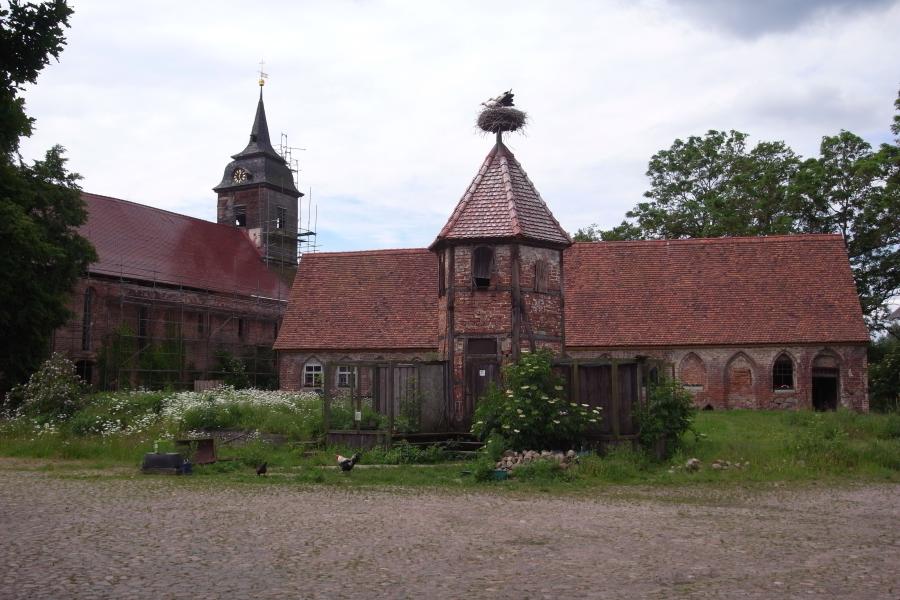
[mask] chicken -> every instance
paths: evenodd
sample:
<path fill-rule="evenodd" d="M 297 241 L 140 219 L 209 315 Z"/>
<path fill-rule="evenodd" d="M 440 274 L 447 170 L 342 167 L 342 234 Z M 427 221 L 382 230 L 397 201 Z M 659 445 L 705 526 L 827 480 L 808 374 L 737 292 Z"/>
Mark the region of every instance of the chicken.
<path fill-rule="evenodd" d="M 256 470 L 257 476 L 264 475 L 268 474 L 267 473 L 267 462 L 263 462 Z"/>
<path fill-rule="evenodd" d="M 344 457 L 340 455 L 341 454 L 336 455 L 338 465 L 342 471 L 347 472 L 351 471 L 356 463 L 360 460 L 360 453 L 355 453 L 349 458 Z"/>

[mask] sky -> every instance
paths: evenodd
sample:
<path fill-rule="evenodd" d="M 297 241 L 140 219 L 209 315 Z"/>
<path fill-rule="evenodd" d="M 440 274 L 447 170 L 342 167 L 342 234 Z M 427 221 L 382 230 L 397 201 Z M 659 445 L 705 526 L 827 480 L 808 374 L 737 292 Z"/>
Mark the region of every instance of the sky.
<path fill-rule="evenodd" d="M 66 49 L 25 93 L 28 113 L 36 119 L 35 132 L 20 148 L 25 159 L 39 158 L 53 144 L 63 145 L 84 189 L 214 221 L 215 192 L 230 156 L 245 147 L 257 105 L 259 60 L 269 76 L 264 91 L 270 133 L 277 147 L 282 132 L 299 160 L 304 222 L 312 205 L 320 251 L 428 246 L 476 174 L 493 141 L 474 126 L 481 101 L 512 87 L 517 107 L 530 114 L 526 132 L 505 139 L 563 227 L 571 232 L 595 222 L 604 229 L 618 224 L 649 187 L 645 172 L 650 157 L 676 140 L 712 129 L 744 131 L 757 140 L 782 140 L 803 156 L 816 156 L 821 137 L 849 129 L 874 145 L 888 141 L 900 79 L 900 0 L 666 0 L 555 2 L 341 2 L 119 1 L 76 0 Z"/>

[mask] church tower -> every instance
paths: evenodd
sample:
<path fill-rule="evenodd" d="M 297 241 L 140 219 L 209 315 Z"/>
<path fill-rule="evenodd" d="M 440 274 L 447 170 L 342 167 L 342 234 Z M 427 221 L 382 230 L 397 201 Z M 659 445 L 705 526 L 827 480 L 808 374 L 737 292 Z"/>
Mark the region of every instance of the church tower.
<path fill-rule="evenodd" d="M 267 264 L 278 267 L 297 268 L 298 199 L 304 195 L 295 187 L 293 175 L 287 163 L 273 148 L 270 139 L 264 106 L 262 88 L 264 80 L 260 78 L 260 95 L 249 141 L 244 150 L 232 156 L 232 161 L 226 166 L 222 180 L 213 190 L 218 194 L 217 222 L 246 229 L 260 250 Z"/>
<path fill-rule="evenodd" d="M 439 349 L 441 358 L 449 362 L 451 386 L 451 417 L 457 427 L 469 425 L 476 399 L 482 395 L 489 383 L 499 381 L 499 370 L 502 365 L 517 359 L 521 352 L 547 348 L 558 354 L 565 350 L 564 319 L 563 251 L 573 243 L 556 220 L 517 160 L 501 139 L 503 132 L 518 129 L 524 123 L 525 115 L 512 107 L 512 94 L 508 92 L 507 104 L 484 110 L 478 124 L 496 134 L 496 143 L 487 156 L 481 168 L 430 248 L 438 257 L 439 325 Z"/>

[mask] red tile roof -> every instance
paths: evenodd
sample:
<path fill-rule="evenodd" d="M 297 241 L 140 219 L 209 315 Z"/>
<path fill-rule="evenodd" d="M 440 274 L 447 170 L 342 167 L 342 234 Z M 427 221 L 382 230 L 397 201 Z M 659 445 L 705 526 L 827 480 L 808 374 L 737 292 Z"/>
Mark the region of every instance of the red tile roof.
<path fill-rule="evenodd" d="M 565 251 L 565 307 L 567 347 L 625 347 L 868 342 L 868 337 L 842 239 L 834 234 L 659 241 L 577 243 Z M 424 249 L 308 254 L 303 256 L 276 349 L 344 349 L 437 348 L 437 263 L 434 255 Z"/>
<path fill-rule="evenodd" d="M 265 267 L 260 253 L 244 230 L 114 198 L 82 192 L 88 211 L 88 222 L 80 228 L 80 233 L 89 239 L 97 250 L 99 260 L 89 267 L 90 273 L 231 293 L 287 299 L 289 288 Z"/>
<path fill-rule="evenodd" d="M 728 238 L 662 241 L 576 243 L 565 253 L 566 317 L 567 346 L 615 347 L 630 346 L 868 342 L 868 336 L 843 242 L 838 235 L 800 235 L 745 238 Z"/>
<path fill-rule="evenodd" d="M 447 240 L 465 240 L 489 238 L 503 238 L 527 240 L 564 246 L 572 244 L 568 234 L 562 229 L 512 153 L 506 146 L 501 143 L 494 146 L 487 156 L 480 170 L 431 247 Z"/>
<path fill-rule="evenodd" d="M 307 253 L 302 257 L 291 293 L 291 300 L 275 345 L 275 349 L 437 349 L 437 260 L 434 254 L 425 249 L 406 249 L 353 252 Z"/>

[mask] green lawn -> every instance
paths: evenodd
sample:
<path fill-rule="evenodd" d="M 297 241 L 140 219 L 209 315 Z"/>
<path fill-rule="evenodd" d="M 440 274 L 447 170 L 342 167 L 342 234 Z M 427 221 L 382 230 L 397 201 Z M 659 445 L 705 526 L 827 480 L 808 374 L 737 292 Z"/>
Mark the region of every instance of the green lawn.
<path fill-rule="evenodd" d="M 628 447 L 617 448 L 602 456 L 584 456 L 576 467 L 564 471 L 544 465 L 518 470 L 509 481 L 495 482 L 489 478 L 492 463 L 487 457 L 465 462 L 442 461 L 439 452 L 412 452 L 409 448 L 364 453 L 360 468 L 347 475 L 334 468 L 334 453 L 350 454 L 347 448 L 327 448 L 310 452 L 307 446 L 292 445 L 272 446 L 260 441 L 238 447 L 219 447 L 220 463 L 195 468 L 194 482 L 248 484 L 304 484 L 350 486 L 415 486 L 546 491 L 585 490 L 613 483 L 651 485 L 717 484 L 732 485 L 794 481 L 900 481 L 900 415 L 860 415 L 843 411 L 835 413 L 731 411 L 698 413 L 695 424 L 696 435 L 689 432 L 683 445 L 669 461 L 657 462 Z M 0 456 L 43 459 L 48 469 L 65 476 L 123 476 L 136 474 L 144 453 L 154 450 L 153 428 L 135 434 L 81 435 L 63 431 L 41 433 L 20 423 L 7 423 L 0 438 Z M 269 465 L 269 477 L 257 477 L 253 468 L 265 460 Z M 702 467 L 694 473 L 683 468 L 688 458 L 699 458 Z M 743 465 L 718 470 L 711 467 L 716 460 Z M 173 451 L 172 441 L 160 441 L 159 451 Z M 382 463 L 425 462 L 429 464 L 374 465 Z"/>

